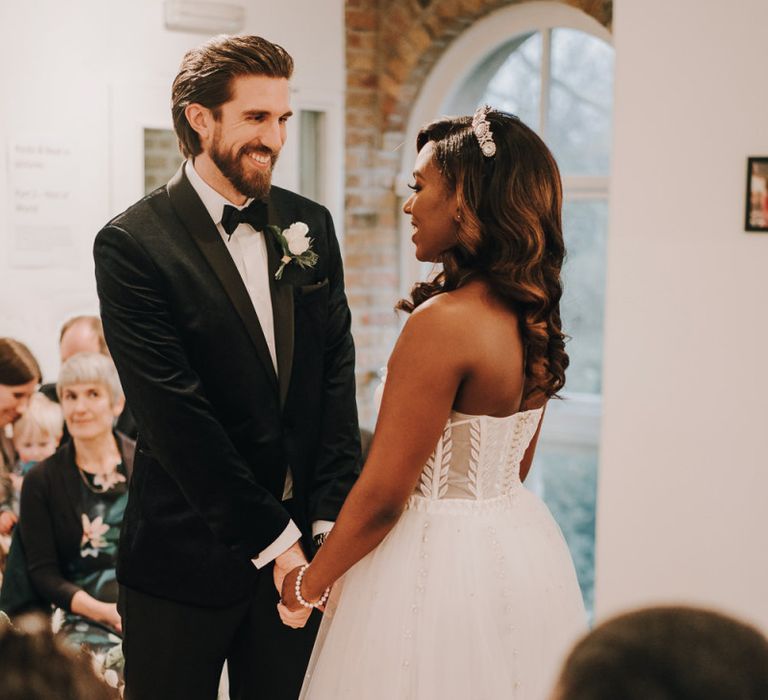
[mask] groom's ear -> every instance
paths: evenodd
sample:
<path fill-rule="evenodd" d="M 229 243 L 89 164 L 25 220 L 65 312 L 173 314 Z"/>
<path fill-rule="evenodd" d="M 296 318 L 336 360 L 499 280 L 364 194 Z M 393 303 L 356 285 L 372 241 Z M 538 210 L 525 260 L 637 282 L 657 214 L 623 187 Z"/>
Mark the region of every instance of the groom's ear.
<path fill-rule="evenodd" d="M 211 110 L 198 103 L 191 103 L 185 109 L 185 116 L 190 126 L 198 135 L 201 147 L 207 143 L 210 137 L 213 133 L 214 118 Z"/>

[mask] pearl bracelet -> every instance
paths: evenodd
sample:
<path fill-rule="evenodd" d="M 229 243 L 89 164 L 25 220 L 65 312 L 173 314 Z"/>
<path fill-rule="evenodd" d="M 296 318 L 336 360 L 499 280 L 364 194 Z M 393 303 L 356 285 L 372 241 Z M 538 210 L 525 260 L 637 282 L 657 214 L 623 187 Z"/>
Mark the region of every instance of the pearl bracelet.
<path fill-rule="evenodd" d="M 324 606 L 328 599 L 330 594 L 330 587 L 326 588 L 322 596 L 316 602 L 310 602 L 304 599 L 301 593 L 301 583 L 306 572 L 310 565 L 308 563 L 301 566 L 296 580 L 294 589 L 296 598 L 300 605 L 306 608 L 314 608 Z"/>

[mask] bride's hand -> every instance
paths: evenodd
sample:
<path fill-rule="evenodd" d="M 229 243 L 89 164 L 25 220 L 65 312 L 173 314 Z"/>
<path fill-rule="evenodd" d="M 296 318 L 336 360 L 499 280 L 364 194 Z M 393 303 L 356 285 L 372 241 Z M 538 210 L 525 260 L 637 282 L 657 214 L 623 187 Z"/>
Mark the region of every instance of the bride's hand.
<path fill-rule="evenodd" d="M 301 566 L 297 566 L 286 574 L 282 581 L 281 599 L 277 606 L 279 616 L 282 622 L 289 627 L 296 628 L 304 627 L 311 614 L 312 610 L 301 605 L 296 598 L 295 593 L 295 583 Z"/>
<path fill-rule="evenodd" d="M 307 608 L 300 603 L 296 595 L 296 584 L 301 567 L 299 566 L 288 572 L 283 581 L 280 604 L 289 612 L 296 613 L 305 610 L 311 612 L 311 608 Z M 322 612 L 325 612 L 325 604 L 319 605 L 313 606 Z M 317 600 L 319 604 L 319 599 L 309 598 L 310 602 Z M 323 596 L 326 600 L 328 596 Z"/>
<path fill-rule="evenodd" d="M 295 593 L 295 589 L 297 578 L 302 566 L 297 566 L 287 573 L 283 579 L 281 593 L 281 603 L 289 612 L 294 613 L 304 610 L 311 612 L 311 609 L 306 608 L 299 603 Z"/>

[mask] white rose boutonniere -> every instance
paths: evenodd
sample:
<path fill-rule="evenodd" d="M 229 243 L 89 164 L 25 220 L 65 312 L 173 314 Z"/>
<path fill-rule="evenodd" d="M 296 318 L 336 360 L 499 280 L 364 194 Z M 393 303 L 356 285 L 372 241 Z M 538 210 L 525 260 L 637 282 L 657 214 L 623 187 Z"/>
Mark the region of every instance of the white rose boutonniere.
<path fill-rule="evenodd" d="M 311 248 L 313 240 L 308 237 L 309 229 L 304 222 L 296 222 L 282 231 L 276 226 L 269 226 L 279 243 L 283 253 L 280 266 L 275 274 L 275 279 L 281 279 L 285 266 L 293 261 L 302 268 L 309 268 L 314 267 L 318 259 L 318 254 Z"/>

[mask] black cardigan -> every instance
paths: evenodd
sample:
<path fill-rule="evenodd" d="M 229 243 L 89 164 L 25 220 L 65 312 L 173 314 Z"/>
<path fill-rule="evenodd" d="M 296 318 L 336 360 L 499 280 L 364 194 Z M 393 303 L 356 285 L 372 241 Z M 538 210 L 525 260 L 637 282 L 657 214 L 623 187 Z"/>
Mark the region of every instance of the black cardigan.
<path fill-rule="evenodd" d="M 75 460 L 74 443 L 69 442 L 60 447 L 54 455 L 34 466 L 24 478 L 22 490 L 19 523 L 20 533 L 26 554 L 28 572 L 33 586 L 44 599 L 66 610 L 70 610 L 72 597 L 81 588 L 64 578 L 67 562 L 80 556 L 80 546 L 83 532 L 80 511 L 80 480 Z M 132 472 L 135 444 L 131 439 L 116 432 L 119 450 L 129 478 Z"/>

